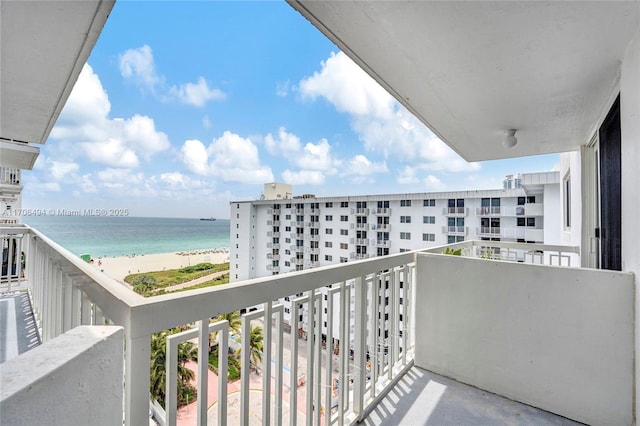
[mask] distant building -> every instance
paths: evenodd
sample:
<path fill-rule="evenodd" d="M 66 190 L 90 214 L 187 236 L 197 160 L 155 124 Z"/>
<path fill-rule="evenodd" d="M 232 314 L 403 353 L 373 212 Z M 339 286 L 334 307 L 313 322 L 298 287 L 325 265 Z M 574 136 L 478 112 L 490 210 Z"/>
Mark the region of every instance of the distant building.
<path fill-rule="evenodd" d="M 508 175 L 504 182 L 512 186 L 506 189 L 444 192 L 324 197 L 309 195 L 290 197 L 292 186 L 281 184 L 266 184 L 262 200 L 231 202 L 230 259 L 230 278 L 231 282 L 311 268 L 458 242 L 468 239 L 555 244 L 560 241 L 560 183 L 559 172 Z M 286 322 L 290 320 L 291 300 L 283 299 Z"/>

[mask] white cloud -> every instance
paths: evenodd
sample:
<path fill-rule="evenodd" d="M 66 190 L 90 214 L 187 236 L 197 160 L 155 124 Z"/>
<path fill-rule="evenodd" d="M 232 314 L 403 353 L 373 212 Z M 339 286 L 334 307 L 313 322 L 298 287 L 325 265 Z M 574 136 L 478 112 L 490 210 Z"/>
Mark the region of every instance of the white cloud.
<path fill-rule="evenodd" d="M 103 182 L 115 183 L 116 182 L 126 182 L 132 185 L 138 184 L 144 180 L 144 175 L 140 172 L 136 173 L 132 173 L 130 169 L 114 168 L 108 168 L 103 170 L 102 170 L 97 173 L 98 179 Z"/>
<path fill-rule="evenodd" d="M 226 98 L 226 96 L 220 89 L 210 89 L 207 82 L 203 77 L 199 77 L 197 83 L 189 83 L 183 84 L 178 87 L 174 86 L 169 89 L 169 94 L 184 103 L 195 106 L 200 107 L 204 105 L 209 101 L 214 100 L 222 100 Z"/>
<path fill-rule="evenodd" d="M 428 175 L 423 181 L 428 191 L 442 191 L 446 189 L 446 185 L 438 178 L 437 177 L 432 175 Z"/>
<path fill-rule="evenodd" d="M 417 169 L 409 166 L 405 166 L 400 173 L 397 178 L 397 182 L 400 184 L 416 184 L 420 181 L 417 175 Z"/>
<path fill-rule="evenodd" d="M 330 174 L 334 174 L 336 172 L 335 167 L 335 162 L 332 157 L 331 152 L 331 147 L 326 139 L 323 139 L 316 144 L 310 142 L 306 144 L 300 157 L 295 161 L 296 165 L 302 169 L 320 171 Z"/>
<path fill-rule="evenodd" d="M 181 150 L 182 159 L 188 170 L 200 175 L 208 175 L 208 153 L 203 143 L 198 140 L 186 140 Z"/>
<path fill-rule="evenodd" d="M 319 185 L 324 184 L 325 178 L 322 172 L 318 171 L 314 171 L 304 170 L 296 172 L 287 169 L 282 173 L 282 177 L 285 183 L 293 185 Z"/>
<path fill-rule="evenodd" d="M 343 52 L 330 56 L 322 65 L 322 69 L 299 83 L 300 92 L 303 98 L 314 100 L 320 97 L 326 99 L 339 111 L 350 115 L 352 128 L 357 133 L 365 148 L 369 151 L 381 154 L 388 158 L 396 158 L 408 165 L 422 165 L 430 170 L 455 172 L 477 170 L 480 166 L 476 163 L 467 163 L 435 136 L 420 122 L 349 58 Z"/>
<path fill-rule="evenodd" d="M 98 77 L 87 63 L 83 69 L 59 119 L 51 134 L 51 138 L 64 142 L 77 144 L 80 150 L 90 161 L 115 167 L 133 168 L 139 166 L 139 157 L 149 160 L 151 156 L 163 151 L 171 146 L 166 134 L 155 129 L 154 119 L 137 114 L 128 119 L 120 118 L 112 119 L 108 117 L 111 107 L 108 97 Z"/>
<path fill-rule="evenodd" d="M 88 159 L 93 162 L 107 165 L 113 167 L 135 168 L 139 166 L 138 156 L 134 150 L 127 147 L 123 140 L 119 139 L 111 138 L 104 141 L 84 142 L 80 144 L 81 147 Z"/>
<path fill-rule="evenodd" d="M 119 64 L 122 77 L 134 83 L 141 88 L 147 90 L 156 95 L 161 99 L 167 101 L 175 99 L 185 104 L 200 107 L 204 106 L 207 102 L 215 100 L 222 100 L 227 97 L 220 89 L 214 88 L 210 88 L 208 83 L 204 77 L 200 76 L 195 83 L 189 82 L 167 88 L 164 77 L 158 74 L 156 68 L 152 50 L 150 46 L 144 45 L 140 47 L 127 50 L 119 56 Z"/>
<path fill-rule="evenodd" d="M 291 158 L 297 156 L 301 150 L 302 145 L 300 139 L 296 134 L 288 133 L 284 127 L 280 127 L 278 133 L 277 138 L 270 133 L 265 137 L 265 145 L 270 154 L 275 155 L 282 153 L 287 158 Z"/>
<path fill-rule="evenodd" d="M 76 162 L 62 161 L 48 160 L 50 172 L 54 179 L 60 180 L 70 173 L 76 172 L 79 168 L 79 166 Z"/>
<path fill-rule="evenodd" d="M 152 50 L 149 45 L 145 45 L 136 49 L 129 49 L 119 56 L 119 62 L 121 74 L 125 79 L 129 79 L 153 92 L 155 91 L 155 86 L 161 83 L 161 79 L 156 73 Z"/>
<path fill-rule="evenodd" d="M 81 176 L 78 185 L 84 193 L 93 193 L 97 192 L 97 189 L 95 185 L 91 179 L 91 174 L 86 174 Z"/>
<path fill-rule="evenodd" d="M 310 77 L 301 81 L 299 85 L 303 97 L 314 99 L 318 97 L 323 97 L 335 106 L 338 111 L 344 112 L 357 116 L 373 116 L 379 118 L 384 118 L 392 115 L 394 108 L 394 101 L 388 93 L 342 52 L 336 54 L 332 52 L 329 58 L 321 64 L 322 68 L 320 72 L 316 72 Z"/>
<path fill-rule="evenodd" d="M 185 142 L 181 150 L 183 161 L 188 170 L 203 176 L 216 176 L 228 181 L 247 183 L 261 183 L 273 181 L 273 175 L 270 168 L 260 164 L 258 148 L 249 138 L 244 138 L 226 130 L 221 137 L 213 140 L 209 147 L 205 148 L 204 144 L 198 140 L 189 140 Z"/>
<path fill-rule="evenodd" d="M 38 191 L 47 192 L 58 192 L 62 190 L 58 182 L 40 182 L 38 179 L 28 182 L 27 186 L 29 191 L 34 191 L 34 192 Z"/>
<path fill-rule="evenodd" d="M 360 154 L 353 157 L 348 163 L 344 171 L 344 175 L 358 175 L 362 176 L 369 175 L 377 173 L 387 173 L 388 169 L 386 163 L 387 162 L 375 163 L 371 162 L 366 156 Z"/>
<path fill-rule="evenodd" d="M 210 129 L 211 127 L 211 123 L 209 118 L 207 114 L 206 113 L 202 120 L 203 126 L 206 129 Z"/>
<path fill-rule="evenodd" d="M 323 138 L 317 143 L 310 142 L 306 143 L 303 148 L 300 138 L 296 135 L 288 132 L 282 127 L 279 129 L 277 137 L 269 133 L 264 139 L 264 144 L 271 155 L 281 155 L 292 165 L 302 170 L 295 172 L 291 170 L 287 170 L 283 175 L 288 182 L 303 182 L 313 184 L 324 183 L 324 176 L 336 174 L 342 161 L 335 159 L 331 151 L 331 146 L 327 140 Z"/>

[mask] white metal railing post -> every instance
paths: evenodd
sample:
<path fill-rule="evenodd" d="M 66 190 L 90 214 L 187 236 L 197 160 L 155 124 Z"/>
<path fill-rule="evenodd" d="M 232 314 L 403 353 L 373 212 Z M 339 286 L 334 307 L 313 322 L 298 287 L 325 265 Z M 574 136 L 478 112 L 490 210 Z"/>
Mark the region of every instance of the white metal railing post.
<path fill-rule="evenodd" d="M 349 386 L 348 381 L 348 359 L 347 355 L 349 351 L 349 340 L 348 336 L 349 332 L 347 324 L 347 319 L 350 315 L 349 308 L 347 305 L 348 301 L 347 286 L 345 282 L 340 282 L 340 314 L 339 359 L 338 404 L 338 410 L 339 426 L 344 425 L 344 416 L 347 410 Z"/>
<path fill-rule="evenodd" d="M 227 419 L 227 401 L 228 383 L 227 385 L 228 377 L 228 349 L 229 331 L 228 322 L 224 320 L 222 327 L 222 337 L 221 335 L 218 351 L 218 372 L 219 376 L 218 385 L 218 426 L 226 425 Z"/>
<path fill-rule="evenodd" d="M 315 388 L 309 390 L 313 392 L 315 402 L 315 410 L 314 414 L 315 420 L 314 424 L 319 425 L 321 424 L 321 415 L 322 407 L 321 403 L 322 395 L 322 387 L 321 366 L 322 362 L 321 351 L 322 327 L 323 323 L 322 321 L 323 299 L 321 293 L 317 292 L 314 304 L 316 310 L 315 317 L 316 326 L 313 340 L 314 356 L 316 361 L 314 364 L 315 369 L 314 374 L 314 378 Z"/>
<path fill-rule="evenodd" d="M 364 398 L 366 382 L 365 383 L 366 357 L 365 349 L 366 345 L 366 295 L 365 280 L 360 276 L 355 279 L 354 293 L 355 291 L 354 322 L 355 327 L 354 332 L 354 362 L 355 366 L 354 370 L 355 374 L 354 387 L 354 404 L 353 411 L 357 417 L 357 421 L 361 421 L 364 410 Z"/>
<path fill-rule="evenodd" d="M 178 358 L 178 346 L 180 342 L 179 338 L 174 335 L 167 335 L 165 343 L 165 390 L 165 418 L 166 426 L 176 426 L 177 422 L 177 382 Z"/>
<path fill-rule="evenodd" d="M 249 396 L 250 362 L 249 343 L 250 329 L 250 320 L 246 314 L 241 319 L 242 323 L 241 328 L 242 328 L 241 355 L 241 394 L 240 417 L 240 425 L 249 425 L 249 419 L 248 415 L 249 411 Z"/>
<path fill-rule="evenodd" d="M 276 305 L 278 306 L 273 308 L 277 315 L 276 330 L 276 343 L 277 355 L 276 359 L 275 395 L 275 425 L 282 425 L 283 377 L 283 335 L 284 331 L 283 327 L 284 321 L 284 309 L 282 305 Z"/>
<path fill-rule="evenodd" d="M 292 298 L 291 303 L 292 308 L 291 310 L 292 314 L 291 325 L 292 323 L 291 338 L 291 347 L 290 349 L 291 353 L 290 374 L 290 425 L 293 426 L 297 425 L 297 404 L 298 382 L 298 364 L 297 360 L 298 356 L 298 341 L 299 337 L 298 333 L 299 319 L 299 303 L 297 298 Z"/>
<path fill-rule="evenodd" d="M 197 387 L 198 391 L 197 396 L 197 424 L 200 426 L 205 426 L 207 423 L 207 414 L 208 406 L 207 402 L 208 398 L 208 373 L 209 335 L 209 318 L 206 318 L 199 321 L 198 328 L 198 364 Z"/>
<path fill-rule="evenodd" d="M 333 335 L 334 295 L 337 294 L 337 290 L 332 287 L 327 291 L 327 325 L 326 340 L 325 355 L 326 359 L 325 382 L 325 400 L 328 407 L 325 411 L 325 426 L 329 426 L 331 423 L 331 417 L 333 394 L 333 381 L 332 377 L 333 367 Z"/>
<path fill-rule="evenodd" d="M 270 301 L 264 303 L 263 357 L 263 375 L 262 406 L 262 418 L 263 424 L 270 425 L 271 398 L 271 370 L 272 348 L 272 322 L 273 324 L 272 302 Z"/>
<path fill-rule="evenodd" d="M 313 396 L 314 388 L 313 365 L 315 361 L 314 359 L 313 342 L 315 334 L 314 332 L 315 328 L 315 290 L 309 290 L 307 293 L 307 336 L 306 347 L 307 357 L 306 380 L 306 422 L 307 426 L 313 426 Z"/>
<path fill-rule="evenodd" d="M 125 358 L 125 426 L 131 426 L 144 425 L 149 423 L 149 401 L 150 379 L 150 335 L 145 335 L 137 337 L 130 336 L 130 328 L 124 327 L 128 332 L 126 337 Z"/>
<path fill-rule="evenodd" d="M 380 281 L 379 274 L 375 273 L 372 278 L 371 283 L 371 296 L 370 329 L 370 333 L 372 336 L 370 339 L 371 348 L 369 357 L 371 366 L 371 398 L 376 397 L 376 388 L 375 383 L 377 382 L 379 365 L 379 317 L 379 295 Z"/>
<path fill-rule="evenodd" d="M 395 290 L 397 283 L 397 275 L 398 273 L 397 268 L 393 267 L 389 274 L 388 314 L 387 327 L 388 333 L 386 341 L 387 341 L 387 362 L 388 366 L 387 373 L 387 378 L 392 381 L 393 375 L 393 365 L 396 359 L 395 344 L 395 335 L 396 331 L 395 326 L 396 303 L 395 296 Z"/>

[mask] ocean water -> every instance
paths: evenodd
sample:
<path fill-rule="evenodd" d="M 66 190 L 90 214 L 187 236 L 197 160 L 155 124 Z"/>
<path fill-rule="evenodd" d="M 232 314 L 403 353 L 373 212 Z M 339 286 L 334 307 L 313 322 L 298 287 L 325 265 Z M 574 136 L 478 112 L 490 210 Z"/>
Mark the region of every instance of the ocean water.
<path fill-rule="evenodd" d="M 35 228 L 76 255 L 87 253 L 93 257 L 118 256 L 134 254 L 144 254 L 167 253 L 187 250 L 229 248 L 230 224 L 229 220 L 204 221 L 197 219 L 125 217 L 64 216 L 23 217 L 23 222 Z"/>

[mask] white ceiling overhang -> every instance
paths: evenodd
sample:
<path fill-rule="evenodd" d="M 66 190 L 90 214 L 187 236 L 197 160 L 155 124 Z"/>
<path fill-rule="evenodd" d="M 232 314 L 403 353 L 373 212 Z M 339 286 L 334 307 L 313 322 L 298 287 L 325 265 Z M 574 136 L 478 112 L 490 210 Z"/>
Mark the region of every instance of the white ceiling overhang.
<path fill-rule="evenodd" d="M 1 140 L 0 138 L 0 166 L 14 168 L 31 170 L 32 169 L 39 154 L 39 147 L 35 146 L 32 144 Z"/>
<path fill-rule="evenodd" d="M 597 120 L 610 100 L 619 78 L 621 60 L 631 38 L 638 29 L 640 2 L 509 1 L 287 1 L 338 46 L 444 141 L 468 161 L 506 158 L 574 150 L 587 141 Z M 517 128 L 518 144 L 512 148 L 502 147 L 503 130 Z"/>
<path fill-rule="evenodd" d="M 15 1 L 1 0 L 0 5 L 0 138 L 31 143 L 44 143 L 56 121 L 103 27 L 114 4 L 114 0 L 93 0 L 59 1 L 45 0 Z M 5 163 L 4 153 L 1 159 Z"/>

